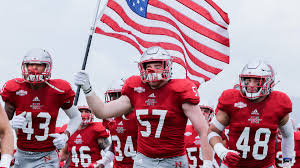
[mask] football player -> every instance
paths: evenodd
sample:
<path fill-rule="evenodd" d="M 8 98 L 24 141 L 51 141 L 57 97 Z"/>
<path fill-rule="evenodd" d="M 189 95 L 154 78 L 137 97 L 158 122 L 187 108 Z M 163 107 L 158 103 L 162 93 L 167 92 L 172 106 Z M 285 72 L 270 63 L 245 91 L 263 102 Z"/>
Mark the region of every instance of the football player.
<path fill-rule="evenodd" d="M 60 152 L 61 161 L 63 161 L 69 157 L 70 157 L 70 163 L 69 167 L 72 168 L 78 167 L 79 168 L 87 167 L 91 164 L 102 158 L 100 152 L 109 146 L 109 142 L 108 138 L 109 134 L 107 133 L 105 128 L 101 122 L 93 122 L 94 116 L 91 111 L 87 106 L 79 106 L 78 108 L 81 113 L 82 121 L 80 126 L 76 132 L 71 136 L 67 142 L 67 144 Z"/>
<path fill-rule="evenodd" d="M 84 71 L 77 72 L 74 77 L 75 84 L 81 86 L 86 96 L 87 101 L 94 114 L 99 118 L 109 118 L 123 115 L 131 112 L 135 113 L 138 123 L 138 130 L 137 155 L 134 161 L 134 168 L 147 167 L 184 167 L 188 167 L 188 162 L 185 155 L 184 140 L 184 136 L 187 120 L 189 118 L 194 127 L 199 134 L 203 152 L 204 165 L 209 167 L 213 166 L 210 160 L 212 153 L 208 145 L 207 134 L 208 125 L 204 118 L 198 105 L 199 99 L 197 88 L 194 83 L 186 79 L 171 79 L 172 70 L 172 58 L 163 48 L 155 46 L 149 48 L 142 54 L 141 59 L 138 65 L 140 72 L 140 76 L 133 76 L 127 79 L 122 89 L 122 94 L 120 98 L 105 104 L 95 93 L 92 88 L 89 81 L 88 73 Z"/>
<path fill-rule="evenodd" d="M 2 98 L 5 103 L 5 110 L 13 128 L 17 129 L 17 151 L 15 155 L 15 168 L 49 167 L 59 167 L 59 160 L 57 151 L 55 150 L 63 148 L 69 136 L 73 134 L 77 129 L 81 122 L 80 112 L 78 110 L 73 104 L 73 100 L 75 94 L 69 83 L 61 79 L 51 79 L 52 62 L 51 55 L 45 49 L 32 49 L 24 56 L 22 64 L 22 72 L 23 78 L 17 78 L 7 81 L 3 87 Z M 60 108 L 65 112 L 70 119 L 66 132 L 61 134 L 54 133 L 58 114 Z"/>
<path fill-rule="evenodd" d="M 1 104 L 0 105 L 0 142 L 1 148 L 0 152 L 1 156 L 0 160 L 0 167 L 5 167 L 5 168 L 10 166 L 11 162 L 14 149 L 14 139 L 12 129 L 9 122 L 6 114 Z"/>
<path fill-rule="evenodd" d="M 272 67 L 262 61 L 255 61 L 245 65 L 239 76 L 240 80 L 240 90 L 233 89 L 225 90 L 220 97 L 217 107 L 218 111 L 215 118 L 212 120 L 208 136 L 211 144 L 218 156 L 222 159 L 222 163 L 221 167 L 234 167 L 232 168 L 243 167 L 270 168 L 275 167 L 275 143 L 278 127 L 282 134 L 282 150 L 284 167 L 290 167 L 291 161 L 293 157 L 294 145 L 294 136 L 292 124 L 289 118 L 289 113 L 292 112 L 292 103 L 290 99 L 285 93 L 278 91 L 273 91 L 273 87 L 275 83 L 274 71 Z M 229 125 L 229 133 L 228 149 L 221 143 L 220 133 Z"/>
<path fill-rule="evenodd" d="M 188 159 L 189 163 L 189 168 L 197 168 L 202 167 L 203 163 L 203 159 L 201 151 L 201 147 L 200 138 L 197 132 L 192 125 L 188 125 L 186 126 L 185 139 L 185 146 Z M 205 118 L 207 122 L 208 124 L 214 115 L 214 111 L 213 106 L 208 103 L 201 100 L 200 107 L 201 111 Z M 214 160 L 213 159 L 213 164 L 215 168 L 219 167 L 216 161 Z"/>
<path fill-rule="evenodd" d="M 109 149 L 105 154 L 102 160 L 97 163 L 102 166 L 107 166 L 113 159 L 113 168 L 132 168 L 134 160 L 132 159 L 136 156 L 137 144 L 137 122 L 136 118 L 135 113 L 128 113 L 128 114 L 102 121 L 103 123 L 109 130 L 112 138 L 112 143 Z M 121 92 L 124 82 L 120 80 L 120 81 L 114 83 L 114 86 L 107 90 L 105 94 L 105 103 L 115 100 L 121 96 Z"/>

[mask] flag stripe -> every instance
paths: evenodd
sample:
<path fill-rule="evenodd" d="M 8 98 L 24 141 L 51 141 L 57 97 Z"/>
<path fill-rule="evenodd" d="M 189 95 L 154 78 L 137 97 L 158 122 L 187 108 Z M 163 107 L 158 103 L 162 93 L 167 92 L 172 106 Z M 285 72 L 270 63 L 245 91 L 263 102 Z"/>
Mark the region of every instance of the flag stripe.
<path fill-rule="evenodd" d="M 165 13 L 172 16 L 182 24 L 199 33 L 226 46 L 229 46 L 229 42 L 228 38 L 225 37 L 215 33 L 215 32 L 220 29 L 224 29 L 218 26 L 214 24 L 213 24 L 205 19 L 200 15 L 194 15 L 194 12 L 188 12 L 191 11 L 187 8 L 181 9 L 186 11 L 185 12 L 185 16 L 184 14 L 180 12 L 175 10 L 174 8 L 182 8 L 182 5 L 178 3 L 174 3 L 170 6 L 156 0 L 149 1 L 150 5 L 157 8 L 157 10 L 150 10 L 155 8 L 149 8 L 148 6 L 148 13 L 156 14 L 157 11 L 160 12 L 163 10 L 166 11 Z M 200 21 L 204 23 L 200 24 L 195 21 L 197 19 L 199 23 Z M 148 17 L 147 13 L 147 19 L 152 19 Z"/>
<path fill-rule="evenodd" d="M 148 48 L 152 46 L 159 45 L 167 50 L 173 49 L 171 50 L 176 50 L 182 53 L 182 55 L 185 55 L 181 47 L 178 46 L 173 43 L 163 42 L 150 42 L 150 40 L 146 41 L 142 39 L 135 35 L 136 34 L 132 31 L 129 31 L 124 29 L 125 26 L 121 27 L 119 26 L 117 22 L 113 21 L 115 20 L 111 18 L 105 15 L 105 16 L 102 17 L 101 21 L 111 27 L 114 31 L 119 32 L 125 32 L 134 36 L 137 41 L 145 48 Z M 186 50 L 188 55 L 190 56 L 190 58 L 191 62 L 195 63 L 197 66 L 205 70 L 214 74 L 217 74 L 223 70 L 211 66 L 204 63 L 191 54 L 188 50 Z M 156 40 L 154 39 L 154 41 L 158 41 Z M 171 40 L 172 39 L 168 40 L 171 41 Z"/>
<path fill-rule="evenodd" d="M 193 75 L 203 76 L 205 79 L 205 81 L 215 76 L 215 74 L 209 73 L 210 72 L 204 70 L 200 67 L 194 64 L 189 58 L 190 57 L 184 58 L 186 64 L 184 64 L 181 62 L 176 62 L 179 63 L 184 67 Z M 179 47 L 176 46 L 172 44 L 164 43 L 160 43 L 160 46 L 166 49 L 170 54 L 171 55 L 176 57 L 180 57 L 184 51 Z M 140 44 L 145 48 L 149 47 L 148 46 L 148 45 L 152 46 L 155 44 L 148 43 L 135 36 L 135 40 L 130 40 L 131 45 L 132 44 L 135 46 L 139 44 Z M 108 24 L 108 27 L 115 30 L 115 31 L 119 31 L 117 29 L 118 25 L 109 23 L 112 24 L 109 26 Z M 130 41 L 127 38 L 122 37 L 121 41 L 122 40 L 127 42 L 128 41 Z M 112 35 L 112 34 L 108 36 L 116 37 L 119 34 Z M 199 72 L 203 74 L 203 75 L 200 74 L 193 70 L 197 70 L 197 72 Z M 106 35 L 111 34 L 109 33 L 102 33 Z M 96 33 L 101 33 L 101 31 L 96 31 Z M 125 35 L 123 36 L 126 36 L 126 33 L 124 33 Z M 101 18 L 105 18 L 107 17 L 103 17 Z M 131 37 L 130 35 L 129 38 Z M 173 50 L 168 50 L 171 49 Z"/>
<path fill-rule="evenodd" d="M 114 6 L 114 10 L 110 11 L 110 16 L 116 16 L 107 21 L 101 20 L 102 21 L 106 23 L 108 23 L 114 20 L 121 20 L 117 22 L 119 23 L 123 23 L 125 20 L 126 24 L 122 24 L 122 29 L 123 28 L 127 27 L 136 29 L 145 33 L 144 35 L 139 34 L 138 36 L 143 36 L 145 39 L 148 34 L 154 34 L 158 35 L 162 34 L 170 36 L 172 35 L 184 45 L 185 45 L 182 40 L 183 39 L 187 38 L 190 42 L 193 46 L 198 46 L 198 50 L 200 50 L 200 52 L 194 52 L 193 54 L 192 56 L 190 52 L 187 53 L 194 58 L 190 60 L 192 60 L 198 65 L 204 69 L 215 74 L 219 73 L 221 69 L 217 69 L 210 65 L 205 65 L 200 62 L 203 62 L 198 59 L 196 59 L 193 55 L 201 55 L 205 54 L 206 56 L 200 60 L 205 60 L 204 58 L 207 56 L 211 56 L 213 58 L 222 62 L 228 63 L 229 62 L 229 58 L 228 56 L 211 49 L 203 45 L 197 44 L 197 42 L 184 34 L 182 35 L 186 38 L 183 38 L 179 37 L 176 33 L 172 32 L 167 29 L 157 28 L 151 28 L 136 24 L 136 22 L 132 21 L 124 12 L 124 10 L 117 4 L 112 5 L 113 8 Z M 119 28 L 118 32 L 126 32 L 132 34 L 134 34 L 134 30 L 130 29 L 129 31 L 121 30 Z M 157 40 L 152 35 L 149 39 L 149 40 L 158 41 L 161 39 L 161 37 L 157 37 L 156 36 Z M 191 51 L 196 49 L 194 47 L 193 48 L 188 46 L 188 47 Z M 113 11 L 118 11 L 118 15 L 114 14 L 111 14 L 115 12 Z M 167 39 L 169 40 L 165 40 L 165 42 L 170 41 L 172 41 L 172 39 Z M 145 47 L 146 49 L 150 46 L 146 45 Z M 113 27 L 117 25 L 117 24 L 110 26 Z M 102 18 L 107 17 L 107 15 L 102 17 Z M 118 17 L 122 17 L 123 18 L 118 18 Z M 173 41 L 173 43 L 176 43 L 176 42 Z M 177 43 L 179 46 L 180 44 Z"/>
<path fill-rule="evenodd" d="M 216 3 L 211 0 L 204 0 L 209 4 L 217 11 L 224 21 L 228 24 L 231 23 L 229 21 L 228 14 L 221 9 Z"/>
<path fill-rule="evenodd" d="M 176 0 L 179 2 L 189 8 L 193 11 L 194 11 L 198 14 L 202 16 L 212 23 L 217 25 L 223 28 L 223 29 L 227 29 L 227 25 L 228 26 L 224 21 L 224 23 L 220 23 L 216 22 L 212 15 L 211 16 L 212 11 L 209 11 L 201 6 L 197 4 L 198 3 L 201 3 L 201 5 L 205 5 L 204 2 L 206 1 L 198 1 L 197 3 L 193 2 L 194 1 L 184 0 Z"/>
<path fill-rule="evenodd" d="M 186 70 L 187 78 L 202 83 L 209 80 L 222 71 L 229 62 L 229 52 L 230 54 L 228 31 L 227 29 L 229 22 L 227 14 L 215 4 L 209 0 L 196 1 L 190 0 L 149 0 L 147 5 L 145 1 L 135 0 L 109 0 L 105 8 L 95 31 L 97 33 L 116 38 L 131 44 L 141 53 L 147 48 L 154 46 L 160 46 L 166 49 L 174 59 L 173 61 L 183 66 Z M 130 6 L 134 3 L 135 6 Z"/>

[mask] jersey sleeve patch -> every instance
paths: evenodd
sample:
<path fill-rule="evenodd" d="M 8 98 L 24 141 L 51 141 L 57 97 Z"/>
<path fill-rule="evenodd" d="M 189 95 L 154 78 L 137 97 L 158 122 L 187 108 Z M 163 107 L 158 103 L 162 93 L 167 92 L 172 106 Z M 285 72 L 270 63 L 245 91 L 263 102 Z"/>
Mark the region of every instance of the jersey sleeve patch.
<path fill-rule="evenodd" d="M 181 99 L 182 104 L 185 103 L 198 104 L 200 101 L 200 99 L 196 85 L 192 82 L 186 79 L 180 79 L 175 81 L 177 82 L 175 83 L 174 84 L 174 89 L 178 92 L 179 92 Z"/>

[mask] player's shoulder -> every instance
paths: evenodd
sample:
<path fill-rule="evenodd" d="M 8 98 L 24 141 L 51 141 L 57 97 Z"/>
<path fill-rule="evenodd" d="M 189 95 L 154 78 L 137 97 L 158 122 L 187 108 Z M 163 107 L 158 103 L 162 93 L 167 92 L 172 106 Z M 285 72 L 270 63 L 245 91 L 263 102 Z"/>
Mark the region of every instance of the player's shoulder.
<path fill-rule="evenodd" d="M 136 75 L 134 75 L 126 79 L 125 84 L 128 86 L 134 87 L 135 86 L 140 85 L 142 81 L 140 76 Z"/>
<path fill-rule="evenodd" d="M 219 100 L 223 100 L 227 103 L 226 104 L 230 103 L 234 103 L 236 100 L 241 98 L 241 95 L 239 90 L 233 89 L 226 89 L 228 90 L 224 90 L 221 95 Z"/>
<path fill-rule="evenodd" d="M 22 78 L 13 78 L 15 79 L 8 80 L 3 86 L 2 91 L 6 90 L 11 92 L 19 90 L 22 86 L 23 85 L 27 84 L 26 83 L 26 81 Z"/>
<path fill-rule="evenodd" d="M 97 130 L 106 130 L 106 127 L 104 126 L 102 122 L 93 122 L 89 124 L 89 128 L 99 131 Z"/>
<path fill-rule="evenodd" d="M 183 92 L 187 90 L 192 90 L 193 86 L 194 87 L 196 91 L 197 89 L 197 88 L 195 84 L 190 80 L 186 79 L 171 79 L 168 84 L 170 88 L 176 92 Z"/>
<path fill-rule="evenodd" d="M 66 91 L 72 89 L 70 83 L 65 80 L 61 79 L 50 79 L 48 82 L 49 84 L 61 90 Z"/>
<path fill-rule="evenodd" d="M 285 102 L 283 103 L 289 102 L 291 101 L 289 96 L 285 93 L 280 91 L 273 91 L 270 93 L 270 97 L 271 95 L 272 97 L 275 101 L 281 102 Z"/>

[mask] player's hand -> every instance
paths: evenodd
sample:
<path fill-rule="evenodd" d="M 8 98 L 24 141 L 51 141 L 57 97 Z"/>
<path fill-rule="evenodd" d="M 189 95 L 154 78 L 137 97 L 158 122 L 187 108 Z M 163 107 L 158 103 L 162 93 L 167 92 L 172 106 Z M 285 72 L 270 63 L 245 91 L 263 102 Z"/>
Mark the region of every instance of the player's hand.
<path fill-rule="evenodd" d="M 221 157 L 221 158 L 225 165 L 237 165 L 241 158 L 239 153 L 236 151 L 232 150 L 228 150 L 222 154 Z"/>
<path fill-rule="evenodd" d="M 213 168 L 213 164 L 211 160 L 203 160 L 203 164 L 202 168 Z"/>
<path fill-rule="evenodd" d="M 49 134 L 49 136 L 55 138 L 53 141 L 54 147 L 55 145 L 57 149 L 62 149 L 65 145 L 68 139 L 68 136 L 66 134 L 62 133 L 62 134 L 55 133 L 53 134 Z"/>
<path fill-rule="evenodd" d="M 291 158 L 283 158 L 282 164 L 283 166 L 283 168 L 291 168 L 293 165 L 293 161 L 292 163 L 293 159 Z"/>
<path fill-rule="evenodd" d="M 74 74 L 74 81 L 75 85 L 80 86 L 81 86 L 81 87 L 83 90 L 85 94 L 87 94 L 91 92 L 92 88 L 89 80 L 89 76 L 87 72 L 83 70 L 80 71 Z"/>
<path fill-rule="evenodd" d="M 90 164 L 89 163 L 88 168 L 104 168 L 104 165 L 100 163 L 95 162 Z"/>
<path fill-rule="evenodd" d="M 14 129 L 20 129 L 25 127 L 26 122 L 26 118 L 25 117 L 26 113 L 24 110 L 24 112 L 16 116 L 15 115 L 11 121 L 11 124 Z"/>

